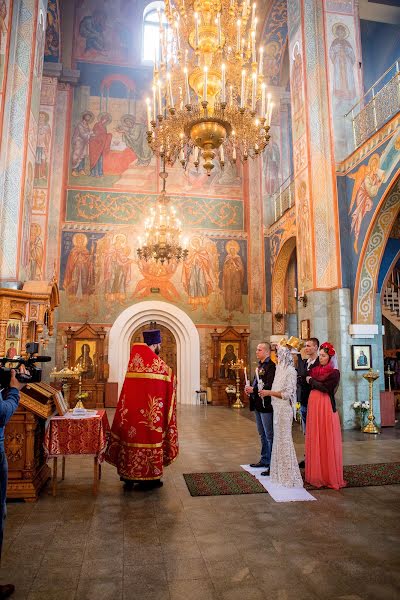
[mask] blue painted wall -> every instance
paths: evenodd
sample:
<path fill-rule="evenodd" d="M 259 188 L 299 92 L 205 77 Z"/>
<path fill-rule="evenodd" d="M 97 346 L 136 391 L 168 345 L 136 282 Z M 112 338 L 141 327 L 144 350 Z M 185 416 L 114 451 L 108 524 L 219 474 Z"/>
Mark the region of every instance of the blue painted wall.
<path fill-rule="evenodd" d="M 381 76 L 400 56 L 400 25 L 396 25 L 364 20 L 360 20 L 363 64 L 364 84 L 365 92 L 369 89 Z"/>

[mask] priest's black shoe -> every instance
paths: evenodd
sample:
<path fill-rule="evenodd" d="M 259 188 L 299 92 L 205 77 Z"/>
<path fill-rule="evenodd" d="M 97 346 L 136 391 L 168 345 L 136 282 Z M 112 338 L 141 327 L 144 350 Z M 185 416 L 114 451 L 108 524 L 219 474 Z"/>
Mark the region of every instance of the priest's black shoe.
<path fill-rule="evenodd" d="M 0 585 L 0 600 L 6 599 L 12 595 L 15 589 L 15 586 L 11 584 L 6 584 L 8 585 Z"/>
<path fill-rule="evenodd" d="M 260 461 L 258 463 L 254 463 L 250 464 L 250 467 L 255 468 L 263 468 L 269 466 L 264 463 Z"/>
<path fill-rule="evenodd" d="M 268 467 L 265 471 L 261 472 L 261 476 L 269 476 L 270 474 L 270 468 Z"/>
<path fill-rule="evenodd" d="M 303 460 L 298 463 L 299 468 L 305 468 L 305 460 Z"/>

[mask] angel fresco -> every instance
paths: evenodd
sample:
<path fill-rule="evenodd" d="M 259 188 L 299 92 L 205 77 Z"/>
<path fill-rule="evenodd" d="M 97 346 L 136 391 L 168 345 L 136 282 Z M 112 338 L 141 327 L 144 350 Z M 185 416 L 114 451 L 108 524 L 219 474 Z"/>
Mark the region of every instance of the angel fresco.
<path fill-rule="evenodd" d="M 379 168 L 380 164 L 380 155 L 376 153 L 371 156 L 367 165 L 361 165 L 357 172 L 349 175 L 349 178 L 354 179 L 354 185 L 349 210 L 349 215 L 354 207 L 354 210 L 351 216 L 351 231 L 354 235 L 354 251 L 358 255 L 358 240 L 363 220 L 367 212 L 371 211 L 373 207 L 373 199 L 377 196 L 379 188 L 383 180 L 384 171 Z"/>

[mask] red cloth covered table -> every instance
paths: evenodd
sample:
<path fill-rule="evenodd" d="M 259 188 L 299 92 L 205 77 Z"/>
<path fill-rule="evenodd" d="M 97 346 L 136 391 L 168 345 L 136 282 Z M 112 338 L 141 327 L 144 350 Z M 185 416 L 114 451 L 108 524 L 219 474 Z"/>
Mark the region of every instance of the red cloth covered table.
<path fill-rule="evenodd" d="M 63 456 L 63 466 L 62 479 L 64 479 L 65 469 L 65 456 L 70 455 L 94 455 L 94 493 L 97 493 L 97 483 L 100 476 L 100 464 L 102 461 L 110 430 L 110 426 L 108 420 L 106 410 L 97 410 L 97 414 L 92 417 L 79 418 L 75 417 L 61 416 L 55 416 L 50 418 L 45 433 L 44 446 L 47 457 L 54 459 L 53 466 L 53 495 L 56 495 L 57 475 L 57 456 Z"/>

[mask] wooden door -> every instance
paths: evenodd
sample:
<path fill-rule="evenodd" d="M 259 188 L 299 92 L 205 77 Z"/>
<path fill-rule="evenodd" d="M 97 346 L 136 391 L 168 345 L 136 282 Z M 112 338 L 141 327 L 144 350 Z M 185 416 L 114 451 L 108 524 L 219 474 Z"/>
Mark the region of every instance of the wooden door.
<path fill-rule="evenodd" d="M 157 324 L 153 327 L 160 330 L 162 340 L 160 356 L 173 370 L 174 374 L 177 375 L 177 347 L 175 338 L 171 331 L 166 327 L 162 325 Z M 149 324 L 145 324 L 134 332 L 131 339 L 131 345 L 134 343 L 143 343 L 143 339 L 142 332 L 147 329 L 149 329 Z"/>

